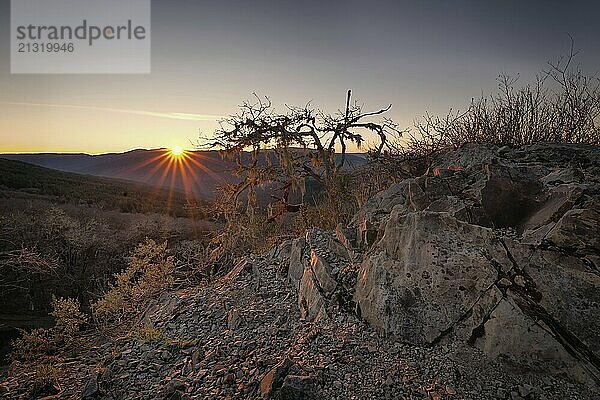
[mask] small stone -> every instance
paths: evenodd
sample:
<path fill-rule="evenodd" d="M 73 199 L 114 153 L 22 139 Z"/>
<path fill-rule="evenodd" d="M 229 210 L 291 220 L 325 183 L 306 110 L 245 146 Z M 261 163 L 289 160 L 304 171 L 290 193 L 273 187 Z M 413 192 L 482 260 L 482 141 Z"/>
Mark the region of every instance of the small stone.
<path fill-rule="evenodd" d="M 523 276 L 519 275 L 516 275 L 514 279 L 515 284 L 521 287 L 525 287 L 525 280 Z"/>
<path fill-rule="evenodd" d="M 191 358 L 192 367 L 196 369 L 199 364 L 199 362 L 203 359 L 204 355 L 204 353 L 202 349 L 198 347 L 192 351 Z"/>
<path fill-rule="evenodd" d="M 508 146 L 503 146 L 499 148 L 498 147 L 497 151 L 496 151 L 498 155 L 502 155 L 509 152 L 510 151 L 510 147 Z"/>
<path fill-rule="evenodd" d="M 524 384 L 523 385 L 519 385 L 518 388 L 519 393 L 522 397 L 526 397 L 530 395 L 533 390 L 533 387 L 529 386 L 531 385 Z"/>
<path fill-rule="evenodd" d="M 274 389 L 280 388 L 288 371 L 292 364 L 292 362 L 289 358 L 285 358 L 278 364 L 274 367 L 265 375 L 261 381 L 260 386 L 260 391 L 261 397 L 265 399 L 269 397 Z"/>
<path fill-rule="evenodd" d="M 99 393 L 98 381 L 98 377 L 95 373 L 88 381 L 85 386 L 82 393 L 81 398 L 85 400 L 86 399 L 91 399 L 97 397 Z"/>
<path fill-rule="evenodd" d="M 512 283 L 509 279 L 505 278 L 501 278 L 498 282 L 498 286 L 504 287 L 508 287 L 512 285 Z"/>
<path fill-rule="evenodd" d="M 281 400 L 309 399 L 318 398 L 321 396 L 316 396 L 316 390 L 314 381 L 311 377 L 307 376 L 287 375 L 278 394 L 278 398 Z"/>
<path fill-rule="evenodd" d="M 515 391 L 511 391 L 510 396 L 511 400 L 523 400 L 523 398 L 516 392 Z"/>
<path fill-rule="evenodd" d="M 235 309 L 233 309 L 228 312 L 227 319 L 227 325 L 229 330 L 234 330 L 239 326 L 240 322 L 240 317 L 239 312 Z"/>
<path fill-rule="evenodd" d="M 167 383 L 159 392 L 158 397 L 162 399 L 169 399 L 173 398 L 176 393 L 182 391 L 180 392 L 185 392 L 186 386 L 182 381 L 176 379 Z M 180 399 L 180 396 L 176 397 Z"/>

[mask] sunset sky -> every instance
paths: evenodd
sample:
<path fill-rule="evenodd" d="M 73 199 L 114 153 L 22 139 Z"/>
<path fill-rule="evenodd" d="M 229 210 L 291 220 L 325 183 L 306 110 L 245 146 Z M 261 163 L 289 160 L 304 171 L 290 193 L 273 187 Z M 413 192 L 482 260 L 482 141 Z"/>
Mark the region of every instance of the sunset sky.
<path fill-rule="evenodd" d="M 522 80 L 528 80 L 550 60 L 568 51 L 570 33 L 581 52 L 579 59 L 587 72 L 600 71 L 600 1 L 422 1 L 220 1 L 174 0 L 152 1 L 152 73 L 145 75 L 10 75 L 9 51 L 10 0 L 0 1 L 0 152 L 118 152 L 138 148 L 155 148 L 179 145 L 188 148 L 198 136 L 198 129 L 208 134 L 216 127 L 215 119 L 235 111 L 236 105 L 256 92 L 270 96 L 275 104 L 303 104 L 310 100 L 320 108 L 333 111 L 343 105 L 346 89 L 352 89 L 356 98 L 363 100 L 368 108 L 377 108 L 392 103 L 391 116 L 404 127 L 412 126 L 412 119 L 426 112 L 445 113 L 449 107 L 465 108 L 471 98 L 493 89 L 498 73 L 520 74 Z"/>

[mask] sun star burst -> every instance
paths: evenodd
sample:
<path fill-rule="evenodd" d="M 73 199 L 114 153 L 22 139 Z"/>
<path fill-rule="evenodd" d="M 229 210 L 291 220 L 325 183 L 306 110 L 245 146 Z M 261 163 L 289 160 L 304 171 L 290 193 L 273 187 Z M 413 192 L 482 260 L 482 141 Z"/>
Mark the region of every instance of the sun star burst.
<path fill-rule="evenodd" d="M 171 155 L 175 157 L 179 157 L 183 155 L 184 151 L 184 149 L 180 146 L 174 146 L 169 149 Z"/>

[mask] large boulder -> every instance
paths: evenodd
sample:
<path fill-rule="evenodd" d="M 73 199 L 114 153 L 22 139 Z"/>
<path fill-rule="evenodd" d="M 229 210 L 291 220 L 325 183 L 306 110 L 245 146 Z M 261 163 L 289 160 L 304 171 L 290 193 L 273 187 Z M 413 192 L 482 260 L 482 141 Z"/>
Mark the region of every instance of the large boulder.
<path fill-rule="evenodd" d="M 491 229 L 465 223 L 445 213 L 427 212 L 406 213 L 392 212 L 385 229 L 385 233 L 382 239 L 364 261 L 359 272 L 355 295 L 362 317 L 373 324 L 407 342 L 424 345 L 429 345 L 435 342 L 469 312 L 486 291 L 490 289 L 499 278 L 499 269 L 510 269 L 511 265 L 501 244 Z"/>
<path fill-rule="evenodd" d="M 503 298 L 492 311 L 483 326 L 486 334 L 476 340 L 475 344 L 481 348 L 487 355 L 507 361 L 514 365 L 521 366 L 526 365 L 531 368 L 541 371 L 547 370 L 552 371 L 572 372 L 576 367 L 581 374 L 582 367 L 578 367 L 577 360 L 566 350 L 562 344 L 555 339 L 550 329 L 522 312 L 518 305 L 511 298 Z"/>
<path fill-rule="evenodd" d="M 528 215 L 521 228 L 522 231 L 534 231 L 549 224 L 554 224 L 569 210 L 570 210 L 583 195 L 583 190 L 579 185 L 565 184 L 551 189 L 547 193 L 546 198 L 536 210 Z"/>
<path fill-rule="evenodd" d="M 518 149 L 485 147 L 480 155 L 475 145 L 442 155 L 424 176 L 403 180 L 368 201 L 349 226 L 357 230 L 358 242 L 365 254 L 359 270 L 354 298 L 364 319 L 403 342 L 431 346 L 443 341 L 455 341 L 480 348 L 487 355 L 529 370 L 564 372 L 578 379 L 600 380 L 600 178 L 600 151 L 592 146 L 536 145 Z"/>
<path fill-rule="evenodd" d="M 595 358 L 600 360 L 600 276 L 597 270 L 591 266 L 583 259 L 554 251 L 546 251 L 537 249 L 532 253 L 526 253 L 519 255 L 516 250 L 511 249 L 517 262 L 522 264 L 524 273 L 535 286 L 533 289 L 537 292 L 536 304 L 538 308 L 533 308 L 533 313 L 538 315 L 559 336 L 564 336 L 560 339 L 573 351 L 579 352 L 583 358 Z"/>
<path fill-rule="evenodd" d="M 357 243 L 359 248 L 366 250 L 382 238 L 387 220 L 394 210 L 402 213 L 423 211 L 446 212 L 460 220 L 471 224 L 495 228 L 519 228 L 538 210 L 545 204 L 548 194 L 543 184 L 538 180 L 538 175 L 543 175 L 546 171 L 534 173 L 528 169 L 518 168 L 510 162 L 502 161 L 495 157 L 485 157 L 482 163 L 470 163 L 464 168 L 457 165 L 440 162 L 441 167 L 432 167 L 422 176 L 404 180 L 377 194 L 367 201 L 351 221 L 350 226 L 356 230 Z M 575 193 L 567 193 L 555 200 L 556 205 L 548 205 L 549 210 L 544 210 L 546 214 L 554 211 L 554 217 L 575 201 L 577 197 Z M 526 230 L 539 227 L 538 220 L 527 223 Z M 543 213 L 538 219 L 544 219 Z M 562 202 L 564 196 L 569 197 Z"/>
<path fill-rule="evenodd" d="M 580 259 L 501 238 L 492 229 L 465 223 L 446 213 L 421 212 L 411 213 L 392 212 L 386 226 L 384 236 L 365 259 L 359 272 L 355 296 L 362 318 L 404 342 L 430 346 L 442 340 L 454 340 L 477 345 L 487 354 L 529 369 L 566 371 L 581 379 L 586 369 L 593 377 L 598 373 L 600 317 L 600 276 Z"/>

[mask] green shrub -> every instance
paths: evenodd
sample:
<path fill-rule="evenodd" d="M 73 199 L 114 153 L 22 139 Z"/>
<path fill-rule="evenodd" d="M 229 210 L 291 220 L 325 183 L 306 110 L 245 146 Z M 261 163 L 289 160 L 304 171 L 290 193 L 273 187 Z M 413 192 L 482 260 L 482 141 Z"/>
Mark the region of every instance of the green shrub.
<path fill-rule="evenodd" d="M 159 342 L 164 344 L 168 344 L 169 340 L 164 330 L 155 328 L 149 325 L 144 325 L 140 327 L 132 330 L 131 335 L 134 338 L 142 342 L 147 343 L 154 343 Z"/>
<path fill-rule="evenodd" d="M 197 344 L 197 340 L 193 339 L 186 339 L 178 337 L 170 337 L 162 328 L 156 328 L 149 324 L 145 324 L 133 328 L 130 333 L 130 336 L 139 341 L 145 343 L 157 343 L 164 347 L 169 347 L 179 349 L 189 348 Z"/>
<path fill-rule="evenodd" d="M 63 342 L 68 344 L 74 337 L 77 332 L 79 332 L 81 326 L 87 322 L 87 316 L 80 311 L 80 305 L 78 301 L 74 299 L 69 299 L 57 298 L 53 296 L 52 305 L 53 311 L 49 314 L 55 319 L 54 332 L 55 336 Z"/>
<path fill-rule="evenodd" d="M 39 328 L 29 331 L 21 330 L 22 335 L 20 338 L 13 340 L 12 345 L 13 350 L 10 357 L 15 360 L 22 360 L 27 361 L 36 359 L 42 355 L 51 355 L 56 351 L 57 347 L 53 337 L 51 329 Z"/>

